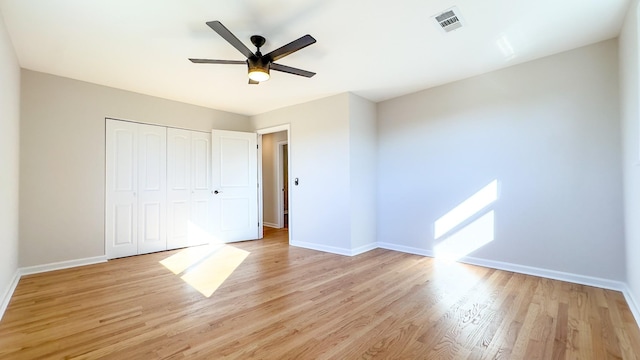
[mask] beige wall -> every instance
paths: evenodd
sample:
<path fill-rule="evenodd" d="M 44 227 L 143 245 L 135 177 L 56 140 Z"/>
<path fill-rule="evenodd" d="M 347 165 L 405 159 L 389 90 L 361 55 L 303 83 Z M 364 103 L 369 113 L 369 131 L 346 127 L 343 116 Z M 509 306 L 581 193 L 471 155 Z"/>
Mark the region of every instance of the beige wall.
<path fill-rule="evenodd" d="M 290 141 L 289 146 L 290 158 L 289 173 L 290 183 L 297 177 L 300 185 L 289 188 L 289 202 L 290 240 L 292 244 L 339 253 L 350 254 L 367 246 L 375 246 L 375 215 L 374 183 L 375 153 L 372 146 L 375 142 L 375 104 L 351 94 L 345 93 L 251 117 L 253 125 L 256 130 L 284 124 L 290 124 Z"/>
<path fill-rule="evenodd" d="M 376 104 L 350 93 L 349 102 L 349 112 L 350 126 L 349 130 L 350 142 L 350 192 L 351 200 L 350 204 L 351 220 L 351 245 L 353 249 L 363 249 L 367 247 L 375 247 L 377 242 L 376 233 L 376 191 L 377 182 L 376 171 L 377 153 Z"/>
<path fill-rule="evenodd" d="M 626 277 L 633 297 L 636 320 L 640 323 L 640 187 L 640 72 L 640 52 L 638 30 L 639 32 L 638 0 L 633 0 L 619 40 L 620 52 L 621 106 L 623 149 L 624 188 L 625 209 L 626 261 Z"/>
<path fill-rule="evenodd" d="M 281 131 L 274 133 L 266 134 L 262 136 L 262 160 L 263 202 L 263 220 L 265 225 L 278 225 L 278 198 L 282 193 L 278 187 L 277 176 L 278 142 L 283 141 L 287 141 L 287 131 Z"/>
<path fill-rule="evenodd" d="M 349 181 L 349 94 L 345 93 L 310 102 L 288 107 L 252 117 L 251 121 L 256 130 L 284 124 L 290 124 L 289 145 L 290 158 L 289 171 L 290 182 L 299 177 L 299 186 L 293 186 L 289 189 L 290 203 L 289 214 L 290 240 L 291 244 L 338 252 L 345 251 L 351 248 L 350 240 Z"/>
<path fill-rule="evenodd" d="M 619 281 L 625 279 L 625 253 L 623 221 L 617 41 L 611 40 L 383 102 L 378 104 L 378 241 L 427 253 L 454 236 L 434 237 L 434 222 L 492 181 L 497 179 L 499 186 L 499 199 L 486 209 L 494 212 L 494 222 L 490 228 L 481 228 L 494 240 L 476 250 L 470 246 L 462 246 L 475 261 L 492 261 Z M 473 223 L 478 217 L 471 217 L 458 226 L 451 234 Z"/>
<path fill-rule="evenodd" d="M 22 70 L 22 85 L 20 165 L 21 186 L 20 191 L 20 266 L 30 266 L 75 259 L 81 259 L 104 255 L 105 117 L 205 131 L 215 128 L 227 130 L 250 130 L 250 123 L 247 117 L 138 94 L 27 70 Z"/>
<path fill-rule="evenodd" d="M 1 14 L 0 15 L 0 249 L 0 317 L 2 316 L 4 308 L 8 303 L 7 295 L 18 268 L 18 245 L 19 179 L 19 133 L 20 115 L 19 111 L 20 103 L 20 69 Z"/>

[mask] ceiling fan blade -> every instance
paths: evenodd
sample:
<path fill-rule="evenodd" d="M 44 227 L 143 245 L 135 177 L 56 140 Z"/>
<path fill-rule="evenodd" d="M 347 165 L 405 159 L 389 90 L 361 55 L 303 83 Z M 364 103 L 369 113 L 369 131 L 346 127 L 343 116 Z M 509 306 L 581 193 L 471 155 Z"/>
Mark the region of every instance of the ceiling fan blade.
<path fill-rule="evenodd" d="M 189 58 L 190 61 L 194 63 L 198 63 L 217 64 L 242 64 L 246 65 L 246 61 L 228 60 L 224 60 L 204 59 L 199 59 Z"/>
<path fill-rule="evenodd" d="M 276 61 L 279 59 L 310 45 L 314 44 L 317 40 L 310 35 L 306 35 L 285 45 L 277 49 L 272 51 L 264 56 L 268 58 L 272 61 Z"/>
<path fill-rule="evenodd" d="M 301 76 L 311 78 L 309 77 L 313 77 L 316 73 L 296 68 L 274 63 L 270 64 L 270 69 L 283 72 Z"/>
<path fill-rule="evenodd" d="M 251 79 L 249 79 L 248 84 L 259 84 L 259 82 Z"/>
<path fill-rule="evenodd" d="M 249 58 L 256 55 L 248 48 L 219 21 L 211 21 L 205 23 L 210 27 L 222 37 L 239 51 L 246 57 Z"/>

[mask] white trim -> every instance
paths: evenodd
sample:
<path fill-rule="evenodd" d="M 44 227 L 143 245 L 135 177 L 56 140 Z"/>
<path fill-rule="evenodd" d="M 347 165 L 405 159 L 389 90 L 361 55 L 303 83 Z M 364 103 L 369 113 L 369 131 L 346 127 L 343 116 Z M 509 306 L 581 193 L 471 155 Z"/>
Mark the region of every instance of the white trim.
<path fill-rule="evenodd" d="M 107 261 L 107 256 L 98 256 L 96 257 L 86 258 L 53 263 L 33 266 L 20 268 L 19 270 L 21 276 L 34 274 L 58 270 L 82 266 L 103 263 Z"/>
<path fill-rule="evenodd" d="M 503 262 L 469 257 L 465 257 L 457 261 L 464 263 L 524 274 L 573 283 L 601 288 L 618 291 L 622 292 L 625 287 L 625 283 L 618 281 L 564 272 Z"/>
<path fill-rule="evenodd" d="M 533 267 L 504 262 L 483 259 L 471 257 L 465 257 L 456 261 L 463 263 L 519 273 L 574 283 L 584 285 L 619 291 L 623 292 L 626 287 L 625 283 L 618 281 L 564 272 Z M 386 243 L 378 243 L 378 246 L 385 249 L 398 251 L 435 258 L 434 253 L 430 250 L 422 249 L 392 244 Z"/>
<path fill-rule="evenodd" d="M 351 249 L 341 248 L 319 244 L 304 242 L 300 242 L 291 240 L 289 245 L 303 248 L 320 251 L 334 254 L 347 256 L 351 256 Z"/>
<path fill-rule="evenodd" d="M 263 157 L 263 135 L 256 133 L 257 139 L 257 170 L 258 182 L 257 191 L 258 213 L 258 239 L 263 239 L 264 235 L 264 218 L 263 177 L 263 165 L 262 161 Z"/>
<path fill-rule="evenodd" d="M 258 134 L 266 134 L 278 132 L 283 131 L 289 131 L 290 129 L 290 124 L 283 124 L 281 125 L 275 126 L 256 130 L 257 135 Z"/>
<path fill-rule="evenodd" d="M 284 181 L 283 177 L 284 167 L 284 160 L 283 155 L 284 145 L 288 144 L 288 140 L 283 140 L 275 142 L 275 147 L 274 151 L 276 155 L 276 173 L 277 183 L 275 187 L 277 214 L 277 220 L 278 228 L 284 227 Z"/>
<path fill-rule="evenodd" d="M 631 291 L 629 287 L 625 283 L 625 286 L 622 292 L 633 315 L 639 327 L 640 327 L 640 308 L 639 304 L 633 296 Z"/>
<path fill-rule="evenodd" d="M 9 304 L 15 290 L 19 282 L 21 276 L 20 273 L 20 269 L 16 269 L 13 277 L 11 282 L 3 295 L 1 299 L 2 301 L 0 304 L 0 320 L 1 320 Z"/>
<path fill-rule="evenodd" d="M 283 227 L 278 226 L 278 224 L 267 222 L 265 222 L 262 224 L 266 227 L 274 228 L 279 229 Z"/>
<path fill-rule="evenodd" d="M 388 243 L 378 243 L 378 247 L 384 249 L 396 251 L 430 257 L 435 257 L 432 251 L 428 250 L 411 247 L 400 245 Z"/>
<path fill-rule="evenodd" d="M 292 180 L 291 179 L 291 174 L 293 169 L 291 160 L 293 151 L 292 149 L 291 134 L 291 128 L 290 124 L 282 124 L 275 126 L 269 127 L 256 130 L 256 133 L 261 135 L 283 131 L 287 131 L 288 157 L 289 185 L 288 183 L 289 193 L 289 210 L 291 211 L 292 198 L 291 187 Z M 293 245 L 293 240 L 295 235 L 294 228 L 294 224 L 293 220 L 291 216 L 289 216 L 288 221 L 288 241 L 290 245 Z M 263 215 L 260 218 L 260 223 L 264 222 Z M 263 187 L 262 181 L 260 181 L 260 185 L 261 189 Z M 261 156 L 259 160 L 261 162 Z M 305 247 L 304 245 L 299 247 Z"/>
<path fill-rule="evenodd" d="M 378 243 L 373 243 L 367 244 L 354 249 L 342 248 L 313 243 L 292 241 L 289 245 L 303 248 L 325 252 L 339 255 L 348 256 L 355 256 L 377 248 L 378 248 Z"/>
<path fill-rule="evenodd" d="M 350 254 L 350 256 L 355 256 L 375 249 L 378 248 L 378 244 L 374 242 L 375 243 L 371 243 L 355 248 L 356 249 L 351 249 Z"/>

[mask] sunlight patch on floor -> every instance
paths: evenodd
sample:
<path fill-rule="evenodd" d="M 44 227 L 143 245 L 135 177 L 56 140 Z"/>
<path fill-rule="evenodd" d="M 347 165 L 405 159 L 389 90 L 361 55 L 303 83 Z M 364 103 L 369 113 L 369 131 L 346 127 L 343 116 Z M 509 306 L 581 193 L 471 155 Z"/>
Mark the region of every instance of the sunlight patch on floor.
<path fill-rule="evenodd" d="M 211 296 L 250 254 L 249 252 L 230 245 L 222 244 L 198 246 L 184 249 L 159 262 L 176 275 L 182 274 L 180 278 L 202 294 L 207 297 Z"/>
<path fill-rule="evenodd" d="M 215 245 L 205 245 L 186 248 L 171 256 L 159 262 L 175 274 L 180 274 L 190 267 L 198 263 L 206 257 L 218 250 L 224 245 L 217 244 Z"/>

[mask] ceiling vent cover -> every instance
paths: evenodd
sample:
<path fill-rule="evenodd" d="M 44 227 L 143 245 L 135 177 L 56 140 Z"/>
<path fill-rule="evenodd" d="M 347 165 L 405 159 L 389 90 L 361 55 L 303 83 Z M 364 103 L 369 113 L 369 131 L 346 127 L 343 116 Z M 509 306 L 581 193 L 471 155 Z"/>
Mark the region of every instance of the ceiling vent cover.
<path fill-rule="evenodd" d="M 464 25 L 464 22 L 457 7 L 453 7 L 448 9 L 437 15 L 433 16 L 433 18 L 436 22 L 439 29 L 446 33 L 456 30 L 460 28 Z"/>

